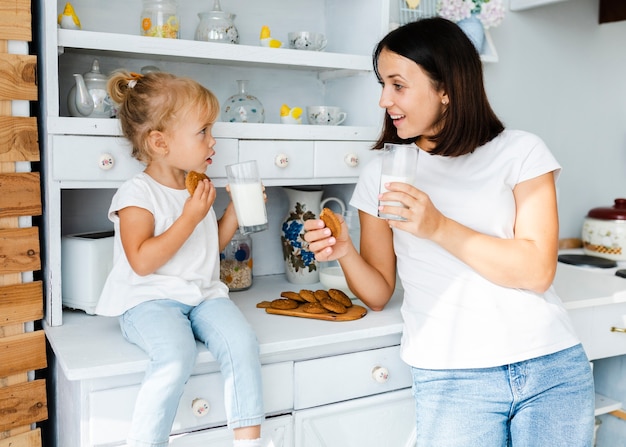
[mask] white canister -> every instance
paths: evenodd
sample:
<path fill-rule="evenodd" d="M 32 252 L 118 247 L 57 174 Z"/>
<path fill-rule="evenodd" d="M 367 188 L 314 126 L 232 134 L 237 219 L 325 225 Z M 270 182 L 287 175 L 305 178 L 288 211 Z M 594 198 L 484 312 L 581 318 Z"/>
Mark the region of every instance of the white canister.
<path fill-rule="evenodd" d="M 582 235 L 583 249 L 586 254 L 592 255 L 619 261 L 626 260 L 626 199 L 619 198 L 614 201 L 613 207 L 600 207 L 590 210 L 583 223 Z"/>

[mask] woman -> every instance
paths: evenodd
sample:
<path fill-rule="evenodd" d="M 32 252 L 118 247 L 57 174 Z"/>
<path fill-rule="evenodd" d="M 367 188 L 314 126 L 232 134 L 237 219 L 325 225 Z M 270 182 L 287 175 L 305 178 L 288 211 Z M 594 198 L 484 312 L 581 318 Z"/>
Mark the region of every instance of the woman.
<path fill-rule="evenodd" d="M 374 311 L 383 309 L 396 287 L 396 268 L 404 290 L 401 358 L 410 365 L 413 374 L 418 446 L 441 447 L 549 446 L 588 447 L 592 442 L 594 419 L 594 391 L 590 365 L 561 302 L 551 286 L 556 270 L 558 243 L 558 221 L 555 183 L 561 168 L 542 141 L 532 134 L 506 129 L 491 109 L 484 89 L 481 61 L 470 40 L 455 24 L 439 17 L 411 23 L 387 34 L 374 51 L 374 69 L 382 88 L 379 105 L 386 110 L 384 127 L 375 148 L 380 149 L 386 142 L 411 144 L 419 154 L 413 185 L 395 182 L 384 185 L 390 192 L 379 194 L 381 161 L 376 159 L 363 170 L 350 204 L 359 209 L 361 228 L 360 254 L 356 251 L 346 228 L 334 239 L 321 220 L 306 221 L 306 238 L 319 261 L 338 259 L 353 292 Z M 405 221 L 378 219 L 378 213 L 400 215 Z M 403 206 L 378 206 L 379 200 L 402 202 Z"/>

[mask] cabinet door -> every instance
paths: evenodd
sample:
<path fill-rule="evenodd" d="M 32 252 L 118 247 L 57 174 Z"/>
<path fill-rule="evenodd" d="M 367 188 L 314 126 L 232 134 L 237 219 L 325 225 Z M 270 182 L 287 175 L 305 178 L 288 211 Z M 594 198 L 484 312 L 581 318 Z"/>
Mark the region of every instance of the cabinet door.
<path fill-rule="evenodd" d="M 170 441 L 170 447 L 232 447 L 233 443 L 233 435 L 232 430 L 225 428 L 217 428 L 173 437 Z M 292 415 L 272 418 L 267 419 L 262 425 L 261 435 L 263 447 L 293 447 L 293 428 Z"/>
<path fill-rule="evenodd" d="M 382 446 L 405 447 L 415 447 L 415 420 L 414 401 L 411 388 L 370 397 L 358 399 L 296 412 L 295 417 L 295 447 L 378 447 Z"/>

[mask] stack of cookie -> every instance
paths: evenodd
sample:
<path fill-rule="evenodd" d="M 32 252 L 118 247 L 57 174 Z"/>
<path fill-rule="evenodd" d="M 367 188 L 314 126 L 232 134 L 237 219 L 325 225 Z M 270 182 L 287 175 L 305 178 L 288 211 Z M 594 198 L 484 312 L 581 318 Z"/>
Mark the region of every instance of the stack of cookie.
<path fill-rule="evenodd" d="M 303 289 L 298 292 L 289 291 L 281 292 L 281 298 L 270 301 L 262 301 L 256 305 L 260 308 L 265 308 L 269 307 L 282 310 L 293 310 L 297 309 L 304 312 L 314 314 L 320 314 L 330 312 L 337 314 L 342 314 L 346 313 L 348 308 L 352 306 L 352 301 L 344 292 L 338 289 L 320 290 L 313 291 L 307 289 Z"/>

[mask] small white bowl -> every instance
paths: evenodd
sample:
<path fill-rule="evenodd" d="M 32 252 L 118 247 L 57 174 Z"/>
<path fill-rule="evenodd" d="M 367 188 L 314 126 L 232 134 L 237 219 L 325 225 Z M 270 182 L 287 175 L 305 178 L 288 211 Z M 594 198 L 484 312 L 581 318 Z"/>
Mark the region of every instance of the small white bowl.
<path fill-rule="evenodd" d="M 300 50 L 319 51 L 323 51 L 327 44 L 327 40 L 324 34 L 305 31 L 299 32 L 288 32 L 288 38 L 289 48 Z"/>
<path fill-rule="evenodd" d="M 328 262 L 320 263 L 320 282 L 328 289 L 338 289 L 344 292 L 349 297 L 353 299 L 357 298 L 349 288 L 343 272 L 340 265 L 335 261 L 332 262 Z"/>

